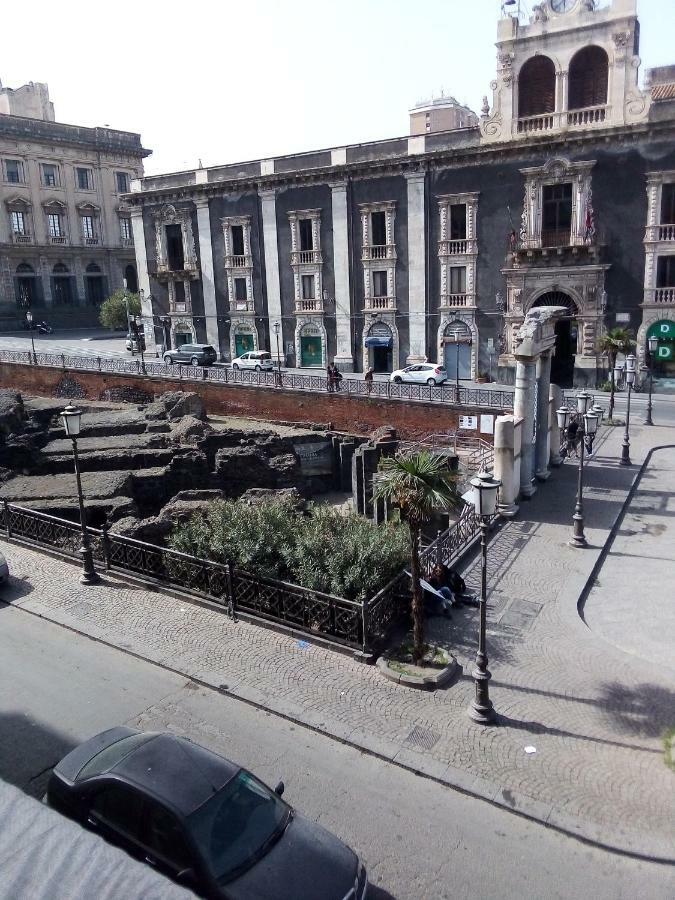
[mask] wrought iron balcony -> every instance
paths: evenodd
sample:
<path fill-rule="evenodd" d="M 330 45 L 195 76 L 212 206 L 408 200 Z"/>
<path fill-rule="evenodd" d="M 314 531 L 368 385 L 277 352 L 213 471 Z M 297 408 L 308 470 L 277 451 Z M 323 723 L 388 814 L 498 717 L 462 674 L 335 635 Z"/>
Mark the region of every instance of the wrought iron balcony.
<path fill-rule="evenodd" d="M 100 241 L 98 237 L 86 237 L 85 240 L 85 245 L 90 246 L 95 245 L 99 245 Z"/>
<path fill-rule="evenodd" d="M 65 235 L 51 235 L 50 238 L 50 243 L 56 245 L 64 245 L 67 243 L 67 239 Z"/>

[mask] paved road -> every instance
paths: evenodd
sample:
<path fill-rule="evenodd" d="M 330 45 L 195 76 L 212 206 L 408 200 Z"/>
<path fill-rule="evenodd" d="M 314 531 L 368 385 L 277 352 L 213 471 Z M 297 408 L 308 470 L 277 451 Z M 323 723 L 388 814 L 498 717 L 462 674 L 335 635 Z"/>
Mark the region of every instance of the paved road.
<path fill-rule="evenodd" d="M 600 852 L 477 800 L 473 800 L 279 718 L 197 685 L 158 667 L 92 641 L 19 610 L 2 605 L 0 617 L 0 775 L 36 796 L 42 793 L 51 765 L 76 742 L 114 723 L 123 722 L 146 729 L 171 729 L 246 763 L 269 783 L 283 777 L 289 801 L 343 838 L 365 857 L 375 888 L 372 898 L 483 898 L 577 898 L 593 896 L 595 900 L 632 900 L 637 896 L 666 900 L 675 894 L 673 869 Z"/>

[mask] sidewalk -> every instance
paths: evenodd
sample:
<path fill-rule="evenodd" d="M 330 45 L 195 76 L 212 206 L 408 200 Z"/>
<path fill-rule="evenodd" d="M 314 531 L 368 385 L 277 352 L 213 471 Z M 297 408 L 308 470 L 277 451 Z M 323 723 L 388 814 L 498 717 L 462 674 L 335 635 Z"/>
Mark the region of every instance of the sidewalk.
<path fill-rule="evenodd" d="M 2 598 L 28 611 L 155 662 L 447 784 L 598 844 L 651 858 L 672 860 L 675 776 L 663 763 L 662 733 L 675 724 L 675 677 L 637 652 L 627 654 L 602 638 L 602 621 L 595 626 L 589 611 L 599 603 L 611 604 L 615 598 L 605 590 L 604 573 L 613 562 L 610 556 L 598 573 L 593 571 L 649 447 L 675 442 L 675 427 L 632 428 L 632 469 L 617 466 L 622 429 L 604 429 L 587 471 L 586 511 L 588 550 L 569 548 L 577 469 L 572 463 L 555 470 L 514 522 L 506 522 L 491 540 L 488 649 L 492 674 L 491 693 L 500 725 L 484 729 L 465 715 L 474 690 L 470 675 L 476 646 L 477 612 L 471 608 L 453 612 L 453 621 L 430 619 L 430 635 L 449 643 L 464 669 L 457 684 L 437 693 L 416 692 L 383 679 L 379 672 L 348 657 L 247 623 L 232 624 L 224 615 L 107 575 L 103 584 L 91 589 L 78 584 L 74 564 L 3 542 L 14 579 Z M 666 454 L 655 454 L 647 472 L 664 495 L 675 495 L 675 471 L 671 449 L 667 466 L 661 463 Z M 646 572 L 638 563 L 625 571 L 641 594 L 656 592 Z M 577 603 L 592 575 L 596 583 L 587 603 L 590 628 L 577 615 Z M 479 573 L 477 560 L 468 564 L 465 578 L 475 587 Z M 675 525 L 664 517 L 671 548 Z"/>

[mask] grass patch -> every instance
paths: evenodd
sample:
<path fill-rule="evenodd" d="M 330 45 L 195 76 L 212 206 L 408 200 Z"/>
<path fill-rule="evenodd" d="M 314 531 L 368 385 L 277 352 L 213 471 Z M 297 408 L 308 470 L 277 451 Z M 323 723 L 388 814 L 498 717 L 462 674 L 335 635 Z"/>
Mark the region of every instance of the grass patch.
<path fill-rule="evenodd" d="M 419 665 L 415 666 L 413 662 L 413 644 L 403 644 L 391 651 L 387 656 L 387 665 L 393 670 L 402 674 L 411 675 L 419 674 L 417 668 L 445 668 L 453 660 L 447 650 L 431 645 L 425 645 L 425 653 Z"/>
<path fill-rule="evenodd" d="M 675 727 L 667 731 L 664 736 L 664 760 L 666 764 L 671 770 L 675 771 Z"/>

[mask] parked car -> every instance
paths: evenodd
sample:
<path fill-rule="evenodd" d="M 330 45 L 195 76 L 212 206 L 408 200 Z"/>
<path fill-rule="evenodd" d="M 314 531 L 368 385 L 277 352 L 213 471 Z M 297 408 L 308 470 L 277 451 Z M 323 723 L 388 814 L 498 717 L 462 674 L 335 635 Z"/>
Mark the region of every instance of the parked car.
<path fill-rule="evenodd" d="M 128 332 L 126 339 L 126 349 L 134 353 L 138 352 L 142 349 L 144 353 L 146 349 L 145 340 L 144 332 L 139 332 L 138 337 L 132 332 Z"/>
<path fill-rule="evenodd" d="M 6 559 L 0 551 L 0 584 L 5 584 L 9 577 L 9 570 L 8 565 Z"/>
<path fill-rule="evenodd" d="M 283 782 L 273 791 L 240 766 L 182 737 L 166 733 L 143 733 L 127 727 L 115 727 L 86 741 L 63 758 L 54 769 L 48 784 L 46 803 L 206 898 L 297 900 L 303 897 L 320 897 L 329 900 L 364 900 L 367 890 L 367 872 L 355 853 L 335 836 L 299 814 L 281 799 Z"/>
<path fill-rule="evenodd" d="M 437 364 L 427 363 L 408 366 L 399 370 L 393 371 L 389 379 L 393 382 L 398 383 L 408 382 L 413 383 L 424 383 L 431 386 L 441 384 L 446 381 L 448 377 L 447 372 L 443 367 Z"/>
<path fill-rule="evenodd" d="M 163 355 L 164 362 L 168 364 L 181 363 L 196 366 L 208 366 L 213 364 L 218 358 L 218 354 L 213 346 L 205 344 L 188 344 L 186 343 L 174 349 L 166 351 Z"/>
<path fill-rule="evenodd" d="M 249 351 L 232 360 L 232 369 L 244 369 L 249 368 L 257 371 L 264 370 L 271 370 L 275 367 L 270 353 L 265 351 Z"/>

